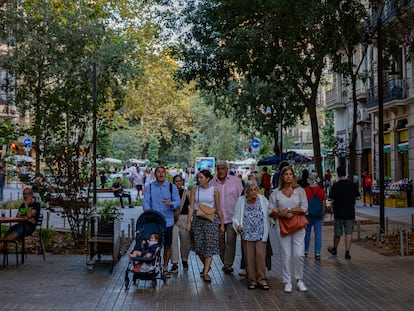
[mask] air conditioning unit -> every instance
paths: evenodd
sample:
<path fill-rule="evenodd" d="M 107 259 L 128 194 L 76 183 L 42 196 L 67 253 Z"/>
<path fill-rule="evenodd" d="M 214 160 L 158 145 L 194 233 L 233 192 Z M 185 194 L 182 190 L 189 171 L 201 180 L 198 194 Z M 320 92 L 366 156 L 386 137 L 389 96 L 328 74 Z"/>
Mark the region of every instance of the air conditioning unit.
<path fill-rule="evenodd" d="M 369 121 L 369 116 L 367 111 L 366 108 L 360 108 L 358 109 L 357 118 L 357 122 Z"/>

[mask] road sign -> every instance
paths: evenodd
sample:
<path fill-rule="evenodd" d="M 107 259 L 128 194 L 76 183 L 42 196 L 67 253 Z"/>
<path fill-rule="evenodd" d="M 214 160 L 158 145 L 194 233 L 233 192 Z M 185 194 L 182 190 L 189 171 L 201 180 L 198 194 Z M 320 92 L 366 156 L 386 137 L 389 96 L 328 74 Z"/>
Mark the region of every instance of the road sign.
<path fill-rule="evenodd" d="M 254 138 L 251 143 L 252 148 L 255 149 L 259 148 L 260 144 L 260 140 L 258 138 Z"/>
<path fill-rule="evenodd" d="M 28 137 L 24 139 L 24 145 L 27 147 L 31 146 L 32 142 L 31 138 Z"/>

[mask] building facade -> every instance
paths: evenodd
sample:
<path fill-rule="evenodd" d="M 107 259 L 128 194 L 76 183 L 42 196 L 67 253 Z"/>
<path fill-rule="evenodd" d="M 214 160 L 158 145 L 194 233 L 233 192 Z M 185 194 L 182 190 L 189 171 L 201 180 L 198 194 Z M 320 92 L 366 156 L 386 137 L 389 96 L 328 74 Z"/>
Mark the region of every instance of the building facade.
<path fill-rule="evenodd" d="M 413 82 L 414 74 L 412 61 L 413 57 L 413 35 L 410 29 L 406 34 L 401 34 L 404 40 L 400 47 L 400 55 L 392 59 L 384 59 L 383 82 L 383 133 L 379 133 L 378 84 L 378 51 L 375 43 L 366 47 L 362 45 L 356 47 L 353 63 L 357 64 L 362 60 L 362 64 L 356 88 L 358 104 L 357 117 L 356 168 L 357 174 L 360 178 L 363 170 L 367 169 L 372 173 L 374 180 L 379 178 L 379 134 L 384 136 L 384 175 L 386 181 L 396 183 L 400 181 L 414 178 L 414 89 Z M 334 111 L 335 133 L 338 145 L 336 156 L 337 165 L 349 166 L 349 139 L 352 131 L 353 115 L 352 89 L 340 74 L 333 73 L 332 87 L 327 93 L 327 107 Z M 386 26 L 394 20 L 395 14 L 390 1 L 386 1 L 381 18 Z M 367 48 L 365 57 L 364 54 L 365 48 Z M 414 1 L 410 1 L 412 6 Z"/>

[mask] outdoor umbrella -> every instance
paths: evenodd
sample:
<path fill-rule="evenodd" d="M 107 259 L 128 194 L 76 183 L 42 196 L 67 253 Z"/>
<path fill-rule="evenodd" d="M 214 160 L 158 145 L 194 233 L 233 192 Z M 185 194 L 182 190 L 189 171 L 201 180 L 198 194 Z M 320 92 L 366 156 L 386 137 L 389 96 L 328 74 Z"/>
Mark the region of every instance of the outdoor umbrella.
<path fill-rule="evenodd" d="M 14 155 L 7 158 L 7 160 L 9 160 L 19 162 L 24 162 L 22 161 L 29 162 L 35 162 L 35 159 L 29 156 L 25 155 Z"/>
<path fill-rule="evenodd" d="M 122 160 L 117 159 L 109 157 L 104 158 L 97 161 L 100 163 L 104 163 L 102 162 L 117 164 L 121 164 L 122 162 Z"/>
<path fill-rule="evenodd" d="M 131 158 L 125 161 L 128 163 L 133 163 L 143 165 L 148 162 L 148 160 L 140 159 Z"/>
<path fill-rule="evenodd" d="M 282 161 L 280 161 L 280 157 L 272 156 L 273 157 L 269 157 L 259 160 L 257 163 L 258 166 L 277 165 Z"/>
<path fill-rule="evenodd" d="M 282 154 L 282 161 L 285 161 L 289 163 L 296 163 L 300 164 L 312 162 L 312 161 L 313 160 L 306 156 L 300 154 L 294 151 L 289 151 Z M 281 162 L 280 157 L 272 156 L 273 157 L 269 157 L 259 160 L 257 164 L 259 166 L 273 165 L 277 165 Z"/>

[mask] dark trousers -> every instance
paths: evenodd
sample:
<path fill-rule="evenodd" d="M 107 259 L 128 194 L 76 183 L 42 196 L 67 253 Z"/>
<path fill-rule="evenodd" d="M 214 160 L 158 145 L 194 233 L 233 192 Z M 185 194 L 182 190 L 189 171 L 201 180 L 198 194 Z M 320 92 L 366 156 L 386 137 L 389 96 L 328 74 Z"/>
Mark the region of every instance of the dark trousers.
<path fill-rule="evenodd" d="M 123 198 L 127 197 L 128 199 L 128 203 L 130 207 L 132 205 L 131 200 L 131 196 L 129 192 L 123 192 L 121 193 L 116 193 L 115 196 L 120 198 L 120 201 L 121 207 L 124 207 L 123 202 Z"/>

